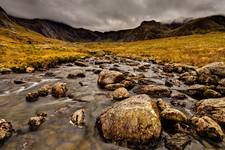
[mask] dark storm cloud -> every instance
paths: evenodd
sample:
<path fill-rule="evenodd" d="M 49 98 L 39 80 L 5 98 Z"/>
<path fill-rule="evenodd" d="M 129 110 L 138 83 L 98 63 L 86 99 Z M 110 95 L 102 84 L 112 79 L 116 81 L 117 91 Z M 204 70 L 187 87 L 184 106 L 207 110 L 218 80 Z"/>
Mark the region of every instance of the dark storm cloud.
<path fill-rule="evenodd" d="M 99 30 L 103 31 L 108 30 L 115 30 L 125 28 L 129 28 L 134 27 L 144 20 L 150 20 L 154 19 L 160 21 L 165 21 L 182 18 L 193 17 L 198 17 L 216 14 L 225 14 L 225 0 L 0 0 L 0 5 L 9 13 L 15 16 L 27 18 L 38 18 L 51 19 L 57 21 L 63 22 L 75 27 L 79 27 L 88 28 L 94 30 Z"/>

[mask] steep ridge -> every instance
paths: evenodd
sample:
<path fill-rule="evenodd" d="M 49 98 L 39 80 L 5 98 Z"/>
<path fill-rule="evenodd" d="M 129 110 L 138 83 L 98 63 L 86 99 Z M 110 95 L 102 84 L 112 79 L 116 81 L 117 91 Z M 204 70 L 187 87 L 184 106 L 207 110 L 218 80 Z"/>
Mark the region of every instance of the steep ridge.
<path fill-rule="evenodd" d="M 43 35 L 50 38 L 53 38 L 65 41 L 76 42 L 82 42 L 105 41 L 133 41 L 154 39 L 167 37 L 178 36 L 182 36 L 196 34 L 202 34 L 211 32 L 220 31 L 225 32 L 225 17 L 221 15 L 218 15 L 201 18 L 194 19 L 180 23 L 174 22 L 166 24 L 154 21 L 154 20 L 150 21 L 146 21 L 142 22 L 139 26 L 133 29 L 122 30 L 116 31 L 103 32 L 93 31 L 81 28 L 74 28 L 66 24 L 44 19 L 26 19 L 18 18 L 11 16 L 7 15 L 7 14 L 1 7 L 0 12 L 0 26 L 7 27 L 11 26 L 13 24 L 18 24 Z"/>

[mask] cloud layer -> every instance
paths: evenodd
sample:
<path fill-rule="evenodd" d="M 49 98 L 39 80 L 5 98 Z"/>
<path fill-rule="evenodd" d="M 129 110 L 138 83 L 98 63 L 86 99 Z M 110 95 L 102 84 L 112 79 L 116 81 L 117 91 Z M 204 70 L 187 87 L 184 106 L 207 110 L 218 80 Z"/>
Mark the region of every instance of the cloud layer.
<path fill-rule="evenodd" d="M 0 0 L 0 5 L 10 14 L 18 17 L 29 18 L 36 18 L 49 19 L 57 21 L 66 23 L 74 27 L 81 27 L 101 31 L 116 30 L 135 27 L 140 24 L 144 20 L 150 20 L 154 19 L 160 21 L 165 21 L 177 19 L 181 18 L 198 17 L 217 14 L 225 14 L 225 0 Z"/>

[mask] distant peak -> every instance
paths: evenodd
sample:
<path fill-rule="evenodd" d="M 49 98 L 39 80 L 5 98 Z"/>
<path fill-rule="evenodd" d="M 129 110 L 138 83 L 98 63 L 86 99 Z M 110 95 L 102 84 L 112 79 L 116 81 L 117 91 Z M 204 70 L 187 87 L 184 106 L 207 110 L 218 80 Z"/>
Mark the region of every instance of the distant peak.
<path fill-rule="evenodd" d="M 156 20 L 152 20 L 150 21 L 143 21 L 141 24 L 141 26 L 151 25 L 155 25 L 160 23 L 155 21 Z"/>

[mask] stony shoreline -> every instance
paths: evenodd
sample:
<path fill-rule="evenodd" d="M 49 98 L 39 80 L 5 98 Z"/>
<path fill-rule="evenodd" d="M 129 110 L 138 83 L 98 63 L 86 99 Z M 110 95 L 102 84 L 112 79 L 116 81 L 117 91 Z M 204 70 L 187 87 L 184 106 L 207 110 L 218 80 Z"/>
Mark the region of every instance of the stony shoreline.
<path fill-rule="evenodd" d="M 43 99 L 52 97 L 57 101 L 62 98 L 71 99 L 72 101 L 85 102 L 84 106 L 77 109 L 70 113 L 70 123 L 76 128 L 86 129 L 90 123 L 89 116 L 90 110 L 86 108 L 88 105 L 86 100 L 76 96 L 76 91 L 70 83 L 79 81 L 79 87 L 91 90 L 99 90 L 103 93 L 107 93 L 107 99 L 111 102 L 97 112 L 93 120 L 92 130 L 97 130 L 97 135 L 101 137 L 102 141 L 109 143 L 115 143 L 120 146 L 131 148 L 146 149 L 150 147 L 161 147 L 159 143 L 164 143 L 165 147 L 169 149 L 183 149 L 198 139 L 208 141 L 220 146 L 224 139 L 225 115 L 225 63 L 221 62 L 217 62 L 209 64 L 200 68 L 181 64 L 157 63 L 151 60 L 140 61 L 108 55 L 101 57 L 93 57 L 77 60 L 71 63 L 64 64 L 64 68 L 54 68 L 62 72 L 59 77 L 57 72 L 43 71 L 45 78 L 51 78 L 61 80 L 54 83 L 46 84 L 25 93 L 24 101 L 30 105 L 34 105 Z M 13 129 L 13 122 L 8 122 L 8 118 L 1 118 L 0 129 L 0 142 L 3 146 L 7 145 L 7 139 L 16 134 L 21 129 Z M 45 121 L 51 120 L 52 114 L 48 114 L 43 113 L 38 113 L 36 117 L 31 117 L 28 122 L 29 131 L 37 131 L 41 126 L 45 126 Z M 15 85 L 20 85 L 27 84 L 29 81 L 18 79 L 13 79 Z M 95 97 L 93 100 L 87 102 L 92 104 L 91 108 L 96 109 L 93 105 L 100 105 Z M 25 68 L 32 75 L 40 75 L 31 68 Z M 68 74 L 61 69 L 72 67 L 79 68 L 76 70 L 70 69 Z M 91 76 L 95 77 L 95 81 L 91 80 Z M 59 110 L 65 112 L 67 108 Z M 88 90 L 85 94 L 91 94 Z"/>

